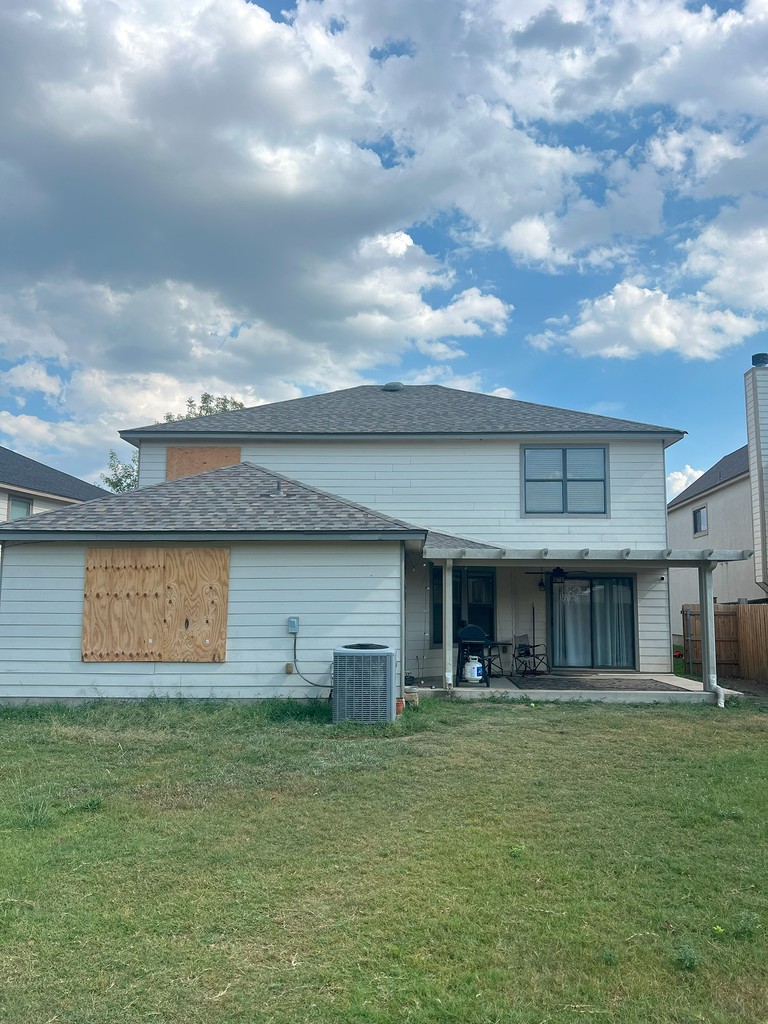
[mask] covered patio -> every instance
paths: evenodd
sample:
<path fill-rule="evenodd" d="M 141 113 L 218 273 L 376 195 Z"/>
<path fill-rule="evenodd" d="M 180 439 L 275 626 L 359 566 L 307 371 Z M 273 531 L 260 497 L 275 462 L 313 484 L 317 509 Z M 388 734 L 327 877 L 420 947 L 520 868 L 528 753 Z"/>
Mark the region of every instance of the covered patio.
<path fill-rule="evenodd" d="M 442 676 L 424 681 L 428 693 L 440 689 L 467 700 L 492 694 L 536 700 L 613 700 L 630 702 L 668 700 L 722 700 L 722 692 L 717 682 L 714 624 L 713 572 L 718 563 L 743 560 L 752 556 L 752 550 L 664 550 L 516 549 L 488 548 L 471 541 L 461 547 L 458 539 L 430 534 L 422 554 L 442 577 L 442 595 L 453 593 L 455 569 L 464 566 L 502 566 L 526 576 L 541 574 L 539 588 L 545 583 L 550 611 L 554 610 L 554 580 L 573 578 L 606 581 L 632 575 L 635 590 L 655 591 L 653 615 L 645 609 L 645 623 L 640 623 L 639 598 L 632 608 L 637 620 L 632 646 L 632 661 L 613 661 L 603 670 L 582 662 L 564 664 L 558 646 L 560 638 L 554 634 L 556 670 L 538 674 L 516 675 L 514 662 L 501 665 L 501 672 L 489 680 L 490 686 L 468 686 L 456 677 L 456 644 L 455 609 L 449 600 L 442 601 L 441 644 Z M 698 571 L 702 624 L 703 683 L 685 680 L 671 674 L 671 653 L 666 576 L 671 567 L 695 567 Z M 550 615 L 541 626 L 550 655 L 547 670 L 552 666 L 553 629 Z M 663 615 L 658 614 L 663 599 Z"/>

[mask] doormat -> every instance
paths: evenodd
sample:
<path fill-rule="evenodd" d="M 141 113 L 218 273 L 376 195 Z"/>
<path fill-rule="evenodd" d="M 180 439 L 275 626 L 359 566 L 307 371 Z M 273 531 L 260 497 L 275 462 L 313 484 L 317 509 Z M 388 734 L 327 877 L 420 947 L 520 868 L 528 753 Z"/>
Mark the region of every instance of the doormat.
<path fill-rule="evenodd" d="M 599 676 L 575 677 L 570 675 L 566 677 L 540 676 L 531 675 L 525 677 L 519 676 L 509 677 L 516 687 L 525 690 L 602 690 L 686 692 L 686 688 L 648 678 L 632 678 Z"/>

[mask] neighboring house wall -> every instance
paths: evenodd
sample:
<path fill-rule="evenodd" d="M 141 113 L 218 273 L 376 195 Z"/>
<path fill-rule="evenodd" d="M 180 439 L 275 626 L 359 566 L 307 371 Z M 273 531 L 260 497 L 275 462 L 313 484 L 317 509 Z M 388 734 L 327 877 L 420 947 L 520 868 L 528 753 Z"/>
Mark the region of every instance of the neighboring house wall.
<path fill-rule="evenodd" d="M 29 502 L 31 506 L 30 514 L 37 514 L 54 510 L 72 504 L 71 500 L 54 498 L 46 495 L 41 495 L 18 489 L 6 489 L 0 488 L 0 521 L 8 521 L 11 517 L 11 498 L 18 498 Z"/>
<path fill-rule="evenodd" d="M 748 478 L 741 477 L 697 496 L 668 512 L 669 545 L 673 548 L 708 549 L 752 549 L 752 528 L 750 482 Z M 753 600 L 763 598 L 765 594 L 755 583 L 753 559 L 748 560 L 719 564 L 713 573 L 714 595 L 719 603 L 735 602 L 741 599 Z M 677 569 L 670 571 L 670 604 L 672 633 L 678 636 L 682 631 L 680 614 L 683 604 L 699 604 L 698 577 L 696 569 Z M 707 533 L 694 535 L 694 511 L 706 507 L 707 521 Z"/>
<path fill-rule="evenodd" d="M 427 441 L 263 441 L 242 443 L 242 459 L 280 472 L 306 483 L 414 524 L 500 546 L 519 547 L 529 546 L 661 549 L 667 546 L 666 532 L 664 452 L 661 442 L 635 439 L 603 441 L 590 437 L 587 443 L 593 447 L 605 443 L 609 451 L 608 492 L 609 515 L 562 516 L 534 516 L 522 514 L 521 449 L 537 442 L 534 436 L 524 444 L 503 439 Z M 158 483 L 166 479 L 166 444 L 144 442 L 141 447 L 140 486 Z M 558 440 L 547 439 L 546 446 L 556 447 L 584 443 L 586 439 L 566 436 Z M 200 443 L 210 447 L 210 440 L 202 437 Z"/>
<path fill-rule="evenodd" d="M 82 658 L 83 597 L 85 573 L 85 545 L 76 544 L 6 544 L 3 555 L 0 624 L 4 638 L 3 699 L 118 697 L 139 697 L 153 694 L 232 697 L 306 696 L 309 688 L 297 675 L 285 675 L 285 664 L 293 660 L 293 641 L 286 628 L 287 615 L 299 615 L 298 666 L 308 679 L 327 685 L 334 646 L 368 640 L 400 649 L 402 546 L 397 542 L 277 543 L 231 544 L 229 599 L 227 626 L 227 660 L 223 663 L 83 663 Z M 325 697 L 327 690 L 318 689 L 314 694 Z"/>

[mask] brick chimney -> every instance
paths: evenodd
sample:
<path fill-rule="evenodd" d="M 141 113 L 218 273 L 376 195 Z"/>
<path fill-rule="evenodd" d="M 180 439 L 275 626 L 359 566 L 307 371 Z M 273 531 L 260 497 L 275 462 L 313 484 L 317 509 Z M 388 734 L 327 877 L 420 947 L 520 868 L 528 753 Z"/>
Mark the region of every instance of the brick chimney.
<path fill-rule="evenodd" d="M 768 506 L 768 353 L 759 353 L 752 356 L 752 367 L 745 375 L 745 390 L 749 467 L 751 485 L 755 581 L 764 591 L 768 592 L 768 539 L 766 535 L 766 510 Z"/>

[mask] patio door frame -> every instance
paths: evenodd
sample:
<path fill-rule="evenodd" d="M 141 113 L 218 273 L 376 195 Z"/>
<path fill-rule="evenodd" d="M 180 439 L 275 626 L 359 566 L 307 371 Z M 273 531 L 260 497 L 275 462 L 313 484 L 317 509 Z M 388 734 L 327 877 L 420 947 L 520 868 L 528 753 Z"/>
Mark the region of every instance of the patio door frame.
<path fill-rule="evenodd" d="M 582 669 L 608 671 L 635 671 L 637 667 L 637 623 L 636 578 L 633 574 L 621 573 L 596 573 L 569 571 L 562 581 L 551 580 L 549 591 L 549 613 L 550 635 L 549 652 L 553 669 Z M 595 650 L 594 583 L 605 580 L 628 581 L 631 599 L 631 665 L 615 665 L 595 664 Z M 589 583 L 589 637 L 590 663 L 582 665 L 561 664 L 557 662 L 557 646 L 555 642 L 555 618 L 556 588 L 558 582 L 567 583 L 571 581 Z"/>

